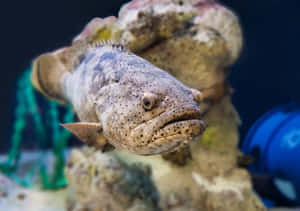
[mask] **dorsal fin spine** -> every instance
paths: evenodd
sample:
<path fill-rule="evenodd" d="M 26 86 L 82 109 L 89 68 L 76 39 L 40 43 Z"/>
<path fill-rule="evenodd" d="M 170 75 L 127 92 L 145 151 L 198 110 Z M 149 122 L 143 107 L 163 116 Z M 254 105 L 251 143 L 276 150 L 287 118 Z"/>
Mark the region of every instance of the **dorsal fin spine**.
<path fill-rule="evenodd" d="M 113 48 L 111 49 L 116 49 L 122 51 L 127 52 L 127 51 L 126 47 L 122 44 L 114 40 L 108 39 L 110 40 L 102 40 L 89 44 L 89 48 L 92 49 L 100 48 L 103 47 L 107 46 Z"/>

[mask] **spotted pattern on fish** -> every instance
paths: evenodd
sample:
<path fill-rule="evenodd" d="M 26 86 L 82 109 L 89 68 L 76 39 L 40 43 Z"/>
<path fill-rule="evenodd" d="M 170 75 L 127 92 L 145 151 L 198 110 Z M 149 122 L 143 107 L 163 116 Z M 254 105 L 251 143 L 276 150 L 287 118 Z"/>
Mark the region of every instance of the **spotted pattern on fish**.
<path fill-rule="evenodd" d="M 201 93 L 193 91 L 169 74 L 136 55 L 119 48 L 107 45 L 94 47 L 88 50 L 85 57 L 79 65 L 72 71 L 59 74 L 60 78 L 51 83 L 57 83 L 56 87 L 60 87 L 60 96 L 63 96 L 64 100 L 72 105 L 81 122 L 63 125 L 83 141 L 97 147 L 102 147 L 108 143 L 118 149 L 122 149 L 135 153 L 145 155 L 155 154 L 173 151 L 186 147 L 194 138 L 203 132 L 205 125 L 201 119 L 200 111 L 196 99 L 200 98 Z M 50 79 L 55 69 L 46 73 Z"/>

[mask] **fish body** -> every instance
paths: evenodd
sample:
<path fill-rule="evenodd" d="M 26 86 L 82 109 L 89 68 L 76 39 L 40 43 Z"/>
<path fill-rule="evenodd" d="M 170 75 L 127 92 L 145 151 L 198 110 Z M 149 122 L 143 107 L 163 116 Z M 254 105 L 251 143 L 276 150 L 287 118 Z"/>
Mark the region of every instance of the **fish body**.
<path fill-rule="evenodd" d="M 102 149 L 108 144 L 118 149 L 124 149 L 131 152 L 144 155 L 155 154 L 177 150 L 189 143 L 195 137 L 201 134 L 204 128 L 197 102 L 201 97 L 201 92 L 188 88 L 171 75 L 132 53 L 127 52 L 124 48 L 120 46 L 103 44 L 86 50 L 79 60 L 77 67 L 70 71 L 63 71 L 57 65 L 53 68 L 46 57 L 37 58 L 32 76 L 33 83 L 37 88 L 48 96 L 71 104 L 79 118 L 81 122 L 62 125 L 88 144 Z"/>

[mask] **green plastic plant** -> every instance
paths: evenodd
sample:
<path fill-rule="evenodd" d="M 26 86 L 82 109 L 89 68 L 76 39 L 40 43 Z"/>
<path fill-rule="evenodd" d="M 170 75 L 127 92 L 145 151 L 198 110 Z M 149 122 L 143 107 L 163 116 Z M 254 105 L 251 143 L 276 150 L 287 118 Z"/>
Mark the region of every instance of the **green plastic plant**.
<path fill-rule="evenodd" d="M 6 161 L 0 164 L 0 171 L 13 179 L 17 182 L 27 187 L 31 187 L 32 185 L 31 180 L 39 169 L 42 187 L 46 189 L 56 189 L 65 186 L 66 182 L 64 174 L 64 169 L 65 161 L 64 152 L 67 146 L 68 141 L 70 137 L 70 133 L 59 125 L 61 115 L 62 117 L 62 122 L 72 122 L 74 118 L 74 115 L 70 107 L 61 108 L 56 102 L 51 101 L 47 101 L 47 104 L 42 108 L 47 111 L 41 115 L 40 111 L 40 107 L 36 97 L 37 95 L 30 81 L 31 68 L 28 68 L 21 76 L 17 83 L 15 115 L 15 119 L 13 127 L 13 133 L 11 139 L 11 147 Z M 23 136 L 26 129 L 28 118 L 32 119 L 34 131 L 30 131 L 35 134 L 35 140 L 37 140 L 41 151 L 40 158 L 27 174 L 22 178 L 17 177 L 15 174 L 18 168 L 22 153 L 21 148 L 22 141 L 24 140 Z M 47 140 L 49 140 L 49 134 L 51 135 L 50 139 L 52 142 L 52 152 L 55 158 L 54 170 L 51 175 L 47 170 L 43 151 L 46 150 L 47 144 Z"/>

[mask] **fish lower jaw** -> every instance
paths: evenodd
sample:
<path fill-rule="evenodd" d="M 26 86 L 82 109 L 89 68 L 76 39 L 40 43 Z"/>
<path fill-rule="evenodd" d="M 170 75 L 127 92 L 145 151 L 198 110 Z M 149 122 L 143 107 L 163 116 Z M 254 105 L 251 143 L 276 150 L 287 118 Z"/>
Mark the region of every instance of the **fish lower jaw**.
<path fill-rule="evenodd" d="M 206 127 L 205 123 L 201 120 L 197 119 L 191 119 L 187 120 L 183 120 L 170 123 L 166 124 L 162 127 L 154 134 L 152 139 L 155 141 L 155 139 L 159 139 L 164 138 L 169 139 L 169 137 L 179 136 L 182 137 L 194 137 L 199 135 L 202 134 Z"/>
<path fill-rule="evenodd" d="M 127 149 L 127 150 L 133 153 L 141 155 L 150 155 L 161 154 L 163 153 L 177 151 L 183 148 L 187 145 L 196 137 L 202 134 L 205 128 L 205 125 L 202 120 L 196 119 L 190 119 L 188 120 L 182 120 L 175 122 L 170 122 L 154 132 L 152 136 L 146 136 L 144 131 L 142 139 L 140 135 L 134 134 L 132 140 L 139 140 L 137 141 L 133 141 L 128 145 L 122 147 Z M 153 133 L 149 131 L 149 135 Z"/>
<path fill-rule="evenodd" d="M 176 134 L 177 135 L 172 135 L 167 137 L 161 138 L 156 140 L 155 144 L 157 144 L 157 154 L 171 152 L 177 151 L 187 146 L 193 139 L 193 137 L 192 136 L 188 136 Z"/>
<path fill-rule="evenodd" d="M 157 140 L 157 141 L 150 144 L 149 145 L 146 150 L 141 154 L 146 155 L 152 155 L 164 153 L 173 151 L 173 149 L 177 149 L 181 145 L 184 140 L 183 138 L 179 138 L 175 139 L 174 138 L 170 139 L 166 139 L 162 138 L 161 140 Z"/>
<path fill-rule="evenodd" d="M 184 120 L 170 123 L 166 125 L 158 131 L 155 134 L 152 139 L 152 145 L 156 145 L 155 146 L 157 153 L 155 154 L 170 152 L 179 151 L 183 148 L 187 146 L 191 141 L 202 134 L 206 127 L 203 121 L 198 119 L 191 119 L 189 120 Z M 149 144 L 149 148 L 151 147 Z"/>
<path fill-rule="evenodd" d="M 179 135 L 181 136 L 175 135 L 171 135 L 173 136 L 164 137 L 158 138 L 160 139 L 153 140 L 149 143 L 142 146 L 140 145 L 135 147 L 131 147 L 127 148 L 128 151 L 136 154 L 143 155 L 155 155 L 167 152 L 170 152 L 177 148 L 181 146 L 183 142 L 187 143 L 187 137 L 185 136 Z"/>
<path fill-rule="evenodd" d="M 178 134 L 174 134 L 176 135 L 171 135 L 166 137 L 162 137 L 151 142 L 151 143 L 137 149 L 138 148 L 133 148 L 127 149 L 128 151 L 141 155 L 154 155 L 171 152 L 178 151 L 187 146 L 194 138 L 195 137 Z"/>

